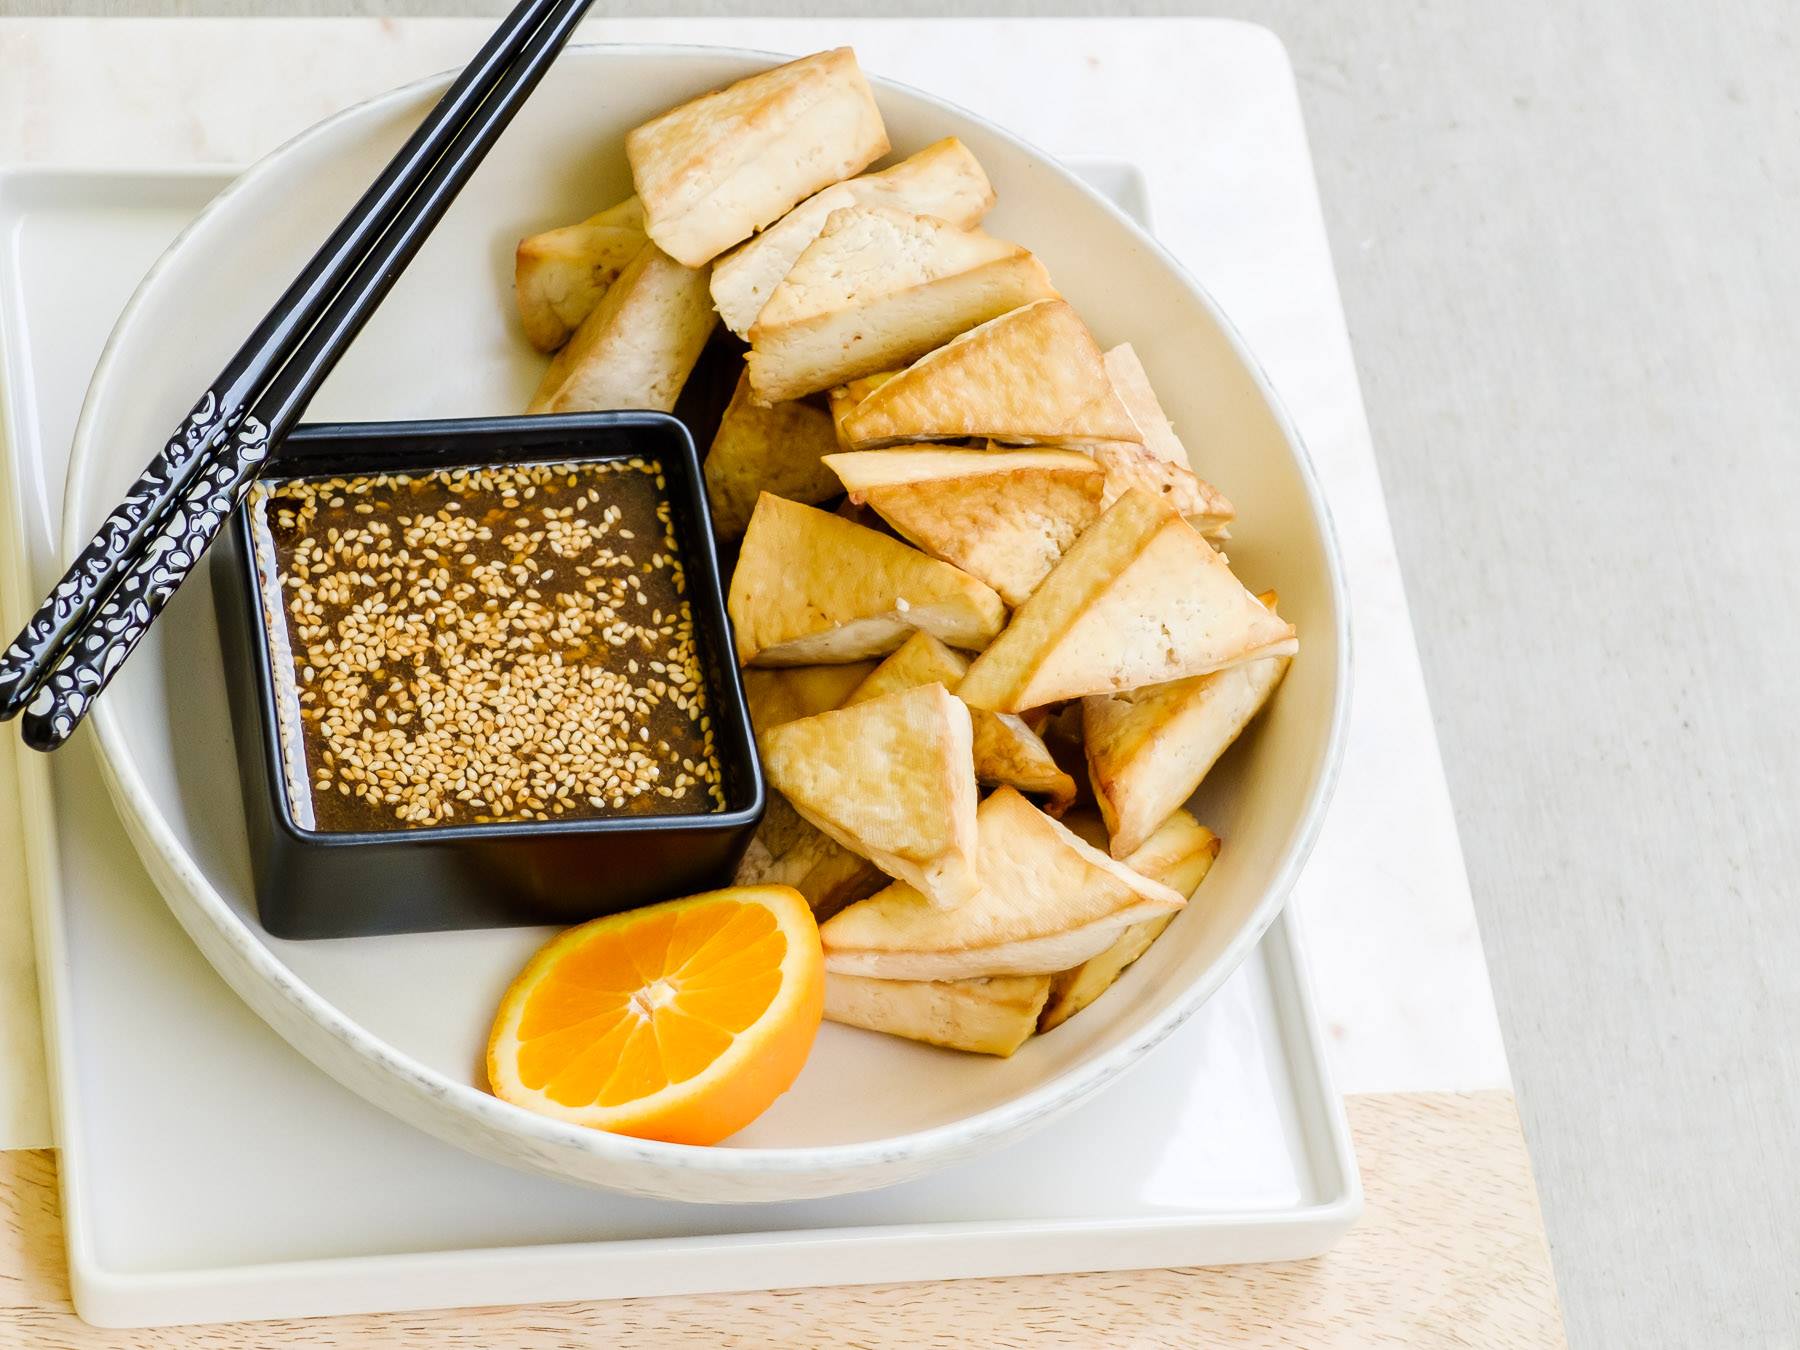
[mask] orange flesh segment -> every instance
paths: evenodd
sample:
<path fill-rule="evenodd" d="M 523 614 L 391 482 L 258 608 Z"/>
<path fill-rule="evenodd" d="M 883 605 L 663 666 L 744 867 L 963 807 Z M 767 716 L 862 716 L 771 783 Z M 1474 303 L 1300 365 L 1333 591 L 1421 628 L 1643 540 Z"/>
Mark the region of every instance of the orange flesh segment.
<path fill-rule="evenodd" d="M 519 1060 L 520 1072 L 527 1084 L 535 1089 L 542 1089 L 551 1077 L 565 1070 L 573 1060 L 608 1036 L 625 1022 L 622 1008 L 610 1018 L 585 1019 L 535 1037 L 522 1045 Z"/>
<path fill-rule="evenodd" d="M 612 1107 L 646 1098 L 670 1085 L 684 1083 L 705 1071 L 767 1012 L 781 991 L 789 940 L 767 908 L 732 900 L 645 915 L 641 919 L 562 955 L 528 992 L 517 1028 L 516 1068 L 524 1085 L 567 1107 Z"/>
<path fill-rule="evenodd" d="M 654 1020 L 656 1040 L 668 1078 L 671 1083 L 684 1082 L 701 1072 L 729 1048 L 733 1039 L 730 1033 L 689 1015 L 676 1006 L 666 1006 L 657 1010 Z"/>
<path fill-rule="evenodd" d="M 618 1056 L 631 1031 L 631 1023 L 622 1019 L 585 1049 L 559 1063 L 544 1056 L 542 1079 L 537 1085 L 554 1099 L 569 1104 L 595 1099 L 614 1073 Z"/>

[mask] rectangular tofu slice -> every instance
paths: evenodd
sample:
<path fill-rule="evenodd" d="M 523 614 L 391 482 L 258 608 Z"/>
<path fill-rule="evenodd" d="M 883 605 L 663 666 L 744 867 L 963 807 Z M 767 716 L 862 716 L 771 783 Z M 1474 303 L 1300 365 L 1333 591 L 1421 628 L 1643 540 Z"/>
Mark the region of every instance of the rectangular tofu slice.
<path fill-rule="evenodd" d="M 974 226 L 991 210 L 997 199 L 993 186 L 972 151 L 955 136 L 936 141 L 886 169 L 864 174 L 848 182 L 863 204 L 887 205 L 917 214 L 930 215 L 963 227 Z"/>
<path fill-rule="evenodd" d="M 748 331 L 750 380 L 757 399 L 767 402 L 796 398 L 912 361 L 968 329 L 1028 303 L 1057 295 L 1041 262 L 1026 249 L 975 229 L 965 230 L 936 219 L 877 205 L 833 210 L 819 235 L 801 254 Z"/>
<path fill-rule="evenodd" d="M 910 213 L 935 217 L 964 228 L 977 224 L 995 202 L 992 186 L 971 152 L 955 136 L 938 141 L 888 169 L 864 175 L 827 188 L 804 201 L 773 225 L 714 263 L 711 286 L 715 304 L 728 329 L 740 337 L 746 336 L 773 292 L 809 244 L 817 237 L 833 210 L 860 205 L 882 205 Z"/>
<path fill-rule="evenodd" d="M 777 219 L 814 192 L 862 170 L 890 149 L 879 108 L 850 47 L 818 53 L 749 77 L 681 105 L 629 132 L 625 147 L 650 238 L 676 260 L 696 269 Z"/>
<path fill-rule="evenodd" d="M 840 495 L 839 479 L 821 457 L 836 450 L 835 429 L 829 412 L 804 402 L 788 401 L 766 407 L 757 404 L 750 395 L 746 374 L 742 373 L 715 435 L 703 469 L 715 533 L 727 540 L 741 537 L 761 491 L 812 505 Z"/>
<path fill-rule="evenodd" d="M 848 183 L 838 183 L 819 191 L 768 228 L 715 261 L 710 285 L 714 304 L 727 328 L 739 337 L 745 339 L 772 294 L 807 247 L 815 240 L 834 211 L 856 207 L 858 199 Z"/>
<path fill-rule="evenodd" d="M 536 349 L 549 354 L 561 346 L 592 310 L 606 290 L 646 243 L 640 203 L 633 197 L 580 223 L 539 233 L 521 240 L 515 252 L 515 295 L 525 335 Z"/>
<path fill-rule="evenodd" d="M 972 650 L 984 647 L 1005 622 L 1005 606 L 996 592 L 974 578 L 887 535 L 818 509 L 763 493 L 754 510 L 730 584 L 728 606 L 740 665 L 777 666 L 848 663 L 894 651 L 915 631 L 927 631 L 950 645 Z"/>
<path fill-rule="evenodd" d="M 647 242 L 552 361 L 526 411 L 544 413 L 629 409 L 671 411 L 715 323 L 704 272 L 683 266 Z"/>

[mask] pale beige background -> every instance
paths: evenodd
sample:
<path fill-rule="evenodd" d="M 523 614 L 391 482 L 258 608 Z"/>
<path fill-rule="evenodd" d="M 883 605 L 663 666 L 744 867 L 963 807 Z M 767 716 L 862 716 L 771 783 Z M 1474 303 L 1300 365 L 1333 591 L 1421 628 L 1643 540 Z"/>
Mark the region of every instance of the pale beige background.
<path fill-rule="evenodd" d="M 1110 6 L 1109 13 L 1229 13 L 1271 26 L 1289 46 L 1301 83 L 1328 220 L 1523 1113 L 1540 1181 L 1571 1341 L 1576 1347 L 1800 1345 L 1800 883 L 1800 706 L 1787 690 L 1800 588 L 1800 541 L 1790 527 L 1800 479 L 1800 25 L 1792 0 L 1489 4 L 1382 0 L 1353 5 L 1246 3 Z M 0 0 L 0 13 L 483 14 L 504 7 L 489 0 L 88 0 Z M 609 14 L 949 12 L 946 4 L 639 3 L 607 4 Z M 1094 13 L 1098 5 L 958 5 L 957 13 Z"/>

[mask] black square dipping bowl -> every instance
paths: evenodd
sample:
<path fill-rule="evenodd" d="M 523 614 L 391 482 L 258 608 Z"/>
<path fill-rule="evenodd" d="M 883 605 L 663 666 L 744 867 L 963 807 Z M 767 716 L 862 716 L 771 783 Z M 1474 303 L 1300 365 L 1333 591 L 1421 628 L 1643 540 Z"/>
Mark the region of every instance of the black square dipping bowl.
<path fill-rule="evenodd" d="M 727 883 L 762 815 L 766 795 L 736 666 L 696 449 L 681 421 L 648 411 L 469 420 L 305 426 L 285 439 L 219 544 L 212 567 L 259 910 L 265 929 L 278 937 L 313 938 L 526 924 L 566 924 Z M 682 590 L 692 628 L 679 673 L 642 644 L 679 627 L 653 601 L 655 585 Z M 360 627 L 410 605 L 400 648 L 367 645 Z M 476 633 L 476 674 L 445 693 L 444 662 L 459 661 L 459 634 Z M 303 523 L 287 530 L 287 566 L 266 517 L 271 493 Z M 484 688 L 527 689 L 522 712 L 495 712 Z M 684 756 L 685 736 L 702 737 L 693 697 L 696 685 L 711 734 L 710 752 Z M 459 499 L 449 507 L 451 480 L 515 485 Z M 399 490 L 435 493 L 432 515 L 410 515 Z M 531 466 L 555 466 L 542 493 L 520 487 Z M 574 716 L 555 719 L 560 706 L 537 689 L 570 690 Z M 600 785 L 615 770 L 636 785 L 623 797 Z M 377 558 L 331 540 L 377 538 Z M 425 745 L 451 748 L 421 761 L 408 729 Z M 607 519 L 613 492 L 636 507 Z M 625 528 L 659 503 L 650 530 Z M 520 675 L 525 653 L 549 683 Z M 333 668 L 321 673 L 305 658 L 327 651 Z M 355 488 L 380 474 L 377 492 L 361 501 Z M 469 535 L 484 517 L 491 525 L 478 543 Z M 549 747 L 540 722 L 558 720 Z M 559 649 L 554 634 L 586 638 Z M 499 479 L 454 471 L 500 469 Z M 691 778 L 684 758 L 710 767 Z M 533 776 L 511 781 L 525 758 Z M 424 539 L 411 522 L 434 521 Z"/>

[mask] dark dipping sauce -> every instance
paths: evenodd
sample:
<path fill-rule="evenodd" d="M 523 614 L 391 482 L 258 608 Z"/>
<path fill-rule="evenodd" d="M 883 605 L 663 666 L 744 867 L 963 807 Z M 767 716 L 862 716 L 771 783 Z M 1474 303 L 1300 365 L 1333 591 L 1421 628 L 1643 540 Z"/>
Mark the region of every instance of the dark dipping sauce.
<path fill-rule="evenodd" d="M 551 463 L 291 480 L 259 486 L 251 498 L 251 533 L 268 633 L 285 774 L 297 823 L 317 831 L 342 832 L 711 812 L 725 806 L 705 687 L 660 465 L 633 459 L 598 463 Z"/>

